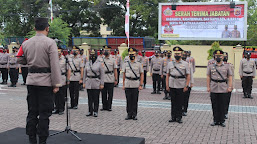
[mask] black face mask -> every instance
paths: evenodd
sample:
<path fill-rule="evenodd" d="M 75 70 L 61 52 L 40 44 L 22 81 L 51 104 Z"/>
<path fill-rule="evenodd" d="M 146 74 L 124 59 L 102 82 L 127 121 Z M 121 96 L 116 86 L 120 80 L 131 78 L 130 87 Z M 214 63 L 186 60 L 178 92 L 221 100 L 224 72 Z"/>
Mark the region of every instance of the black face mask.
<path fill-rule="evenodd" d="M 248 55 L 246 57 L 247 59 L 251 59 L 249 58 L 252 56 Z"/>
<path fill-rule="evenodd" d="M 76 56 L 77 56 L 77 52 L 74 52 L 73 55 Z"/>
<path fill-rule="evenodd" d="M 106 50 L 104 53 L 105 56 L 108 56 L 109 54 L 108 50 L 107 52 Z"/>
<path fill-rule="evenodd" d="M 15 53 L 17 51 L 13 50 L 12 52 Z"/>
<path fill-rule="evenodd" d="M 227 62 L 228 58 L 226 57 L 224 57 L 223 60 L 225 62 Z"/>
<path fill-rule="evenodd" d="M 169 54 L 166 56 L 169 58 L 172 56 Z"/>
<path fill-rule="evenodd" d="M 159 57 L 159 55 L 157 54 L 154 56 Z"/>
<path fill-rule="evenodd" d="M 100 51 L 101 56 L 103 53 L 103 51 Z"/>
<path fill-rule="evenodd" d="M 133 55 L 131 55 L 129 56 L 130 60 L 135 60 L 135 56 Z"/>
<path fill-rule="evenodd" d="M 183 60 L 185 61 L 187 57 L 183 56 L 182 59 Z"/>
<path fill-rule="evenodd" d="M 175 56 L 176 61 L 177 60 L 180 60 L 181 56 Z"/>
<path fill-rule="evenodd" d="M 84 52 L 80 52 L 80 55 L 83 55 Z"/>
<path fill-rule="evenodd" d="M 3 53 L 7 52 L 5 51 L 7 50 L 3 50 Z"/>
<path fill-rule="evenodd" d="M 144 52 L 143 54 L 142 52 L 142 56 L 145 56 Z"/>
<path fill-rule="evenodd" d="M 95 62 L 97 58 L 94 56 L 90 56 L 90 61 L 91 59 L 93 64 Z"/>
<path fill-rule="evenodd" d="M 219 57 L 215 59 L 218 63 L 221 62 L 222 59 Z"/>

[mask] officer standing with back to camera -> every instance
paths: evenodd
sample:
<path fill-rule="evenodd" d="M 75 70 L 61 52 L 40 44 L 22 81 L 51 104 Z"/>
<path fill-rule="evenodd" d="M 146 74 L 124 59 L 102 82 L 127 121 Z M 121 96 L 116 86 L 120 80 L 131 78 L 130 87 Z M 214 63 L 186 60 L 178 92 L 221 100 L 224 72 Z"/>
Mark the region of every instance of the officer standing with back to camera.
<path fill-rule="evenodd" d="M 114 52 L 114 57 L 116 61 L 117 65 L 117 81 L 118 79 L 117 84 L 115 87 L 118 87 L 120 74 L 120 70 L 122 65 L 122 59 L 120 55 L 118 54 L 119 50 L 117 49 L 115 49 Z"/>
<path fill-rule="evenodd" d="M 79 88 L 80 84 L 83 82 L 83 74 L 84 62 L 79 56 L 79 48 L 76 46 L 74 46 L 73 49 L 73 53 L 74 57 L 72 58 L 70 62 L 69 69 L 71 69 L 70 86 L 69 84 L 70 95 L 71 103 L 70 101 L 71 107 L 70 105 L 69 109 L 78 109 L 79 93 Z"/>
<path fill-rule="evenodd" d="M 1 50 L 2 48 L 3 53 L 0 53 L 0 69 L 2 76 L 2 80 L 3 80 L 1 84 L 7 84 L 8 76 L 8 70 L 7 65 L 9 61 L 9 54 L 7 52 L 7 48 L 5 47 L 0 47 Z"/>
<path fill-rule="evenodd" d="M 68 62 L 66 62 L 66 59 L 64 55 L 63 54 L 63 50 L 60 46 L 58 49 L 59 62 L 61 73 L 61 82 L 62 86 L 60 87 L 58 92 L 55 95 L 55 107 L 53 112 L 51 113 L 56 114 L 62 115 L 63 113 L 64 115 L 65 105 L 65 98 L 67 98 L 67 86 L 69 83 L 68 79 L 69 80 L 70 79 L 71 71 L 72 70 L 68 69 Z"/>
<path fill-rule="evenodd" d="M 167 67 L 166 86 L 167 91 L 169 91 L 172 99 L 171 116 L 171 120 L 170 118 L 169 122 L 173 122 L 177 121 L 178 123 L 182 123 L 182 108 L 184 96 L 184 92 L 188 91 L 190 79 L 190 71 L 188 63 L 182 60 L 182 55 L 183 49 L 177 46 L 173 48 L 175 60 L 169 63 Z"/>
<path fill-rule="evenodd" d="M 101 63 L 101 59 L 102 59 L 102 64 L 103 62 L 105 72 L 104 87 L 102 90 L 102 107 L 101 111 L 107 110 L 108 111 L 112 111 L 112 107 L 113 93 L 114 87 L 117 83 L 117 67 L 116 60 L 112 57 L 110 51 L 111 53 L 111 47 L 107 46 L 105 46 L 104 58 L 99 58 Z"/>
<path fill-rule="evenodd" d="M 15 47 L 12 47 L 12 52 L 13 53 L 9 54 L 9 60 L 7 66 L 9 70 L 10 79 L 11 83 L 12 84 L 7 87 L 16 87 L 17 81 L 18 83 L 19 69 L 19 64 L 17 62 L 17 56 L 16 58 L 17 52 L 17 47 L 13 46 Z"/>
<path fill-rule="evenodd" d="M 162 60 L 162 58 L 160 58 L 159 53 L 159 51 L 155 51 L 155 57 L 151 59 L 150 69 L 150 73 L 152 77 L 153 83 L 153 92 L 150 94 L 161 94 L 160 89 L 161 79 L 160 72 Z M 157 84 L 157 88 L 156 86 Z"/>
<path fill-rule="evenodd" d="M 195 71 L 195 60 L 192 56 L 191 58 L 191 51 L 186 51 L 187 56 L 186 61 L 190 63 L 191 64 L 193 69 L 193 74 Z"/>
<path fill-rule="evenodd" d="M 216 61 L 214 64 L 210 64 L 207 68 L 207 91 L 211 93 L 210 94 L 212 104 L 213 116 L 213 123 L 211 123 L 211 126 L 220 125 L 225 128 L 225 111 L 226 101 L 228 96 L 228 92 L 230 92 L 233 90 L 232 85 L 232 72 L 231 67 L 223 62 L 223 53 L 225 53 L 221 50 L 217 50 L 214 52 Z"/>
<path fill-rule="evenodd" d="M 147 73 L 149 70 L 149 59 L 150 58 L 146 57 L 145 52 L 145 50 L 142 50 L 142 59 L 144 74 L 144 84 L 143 88 L 145 89 L 146 88 L 147 78 Z"/>
<path fill-rule="evenodd" d="M 126 106 L 127 113 L 127 117 L 124 119 L 127 120 L 131 119 L 136 120 L 137 120 L 138 99 L 139 94 L 139 90 L 142 90 L 143 84 L 143 68 L 141 63 L 137 61 L 136 60 L 136 51 L 138 51 L 134 48 L 129 48 L 128 50 L 129 56 L 129 60 L 124 63 L 123 68 L 123 88 L 125 91 L 126 98 L 127 102 L 127 108 Z"/>
<path fill-rule="evenodd" d="M 37 134 L 39 137 L 39 144 L 46 144 L 46 141 L 49 134 L 49 117 L 51 116 L 54 104 L 54 93 L 58 92 L 61 85 L 61 75 L 59 63 L 58 56 L 57 46 L 54 40 L 47 37 L 49 30 L 48 18 L 35 18 L 35 25 L 36 35 L 23 43 L 22 46 L 23 56 L 18 58 L 18 63 L 23 64 L 28 64 L 29 69 L 29 73 L 26 81 L 28 93 L 27 99 L 28 107 L 28 112 L 26 130 L 26 134 L 29 135 L 29 140 L 30 144 L 37 144 Z M 16 56 L 21 56 L 20 54 Z"/>
<path fill-rule="evenodd" d="M 87 90 L 88 100 L 88 114 L 85 116 L 92 116 L 97 117 L 98 115 L 99 104 L 99 100 L 100 90 L 102 90 L 104 87 L 104 78 L 105 74 L 104 70 L 104 66 L 101 62 L 97 61 L 97 51 L 94 49 L 93 48 L 90 52 L 90 54 L 89 61 L 86 63 L 84 73 L 83 88 L 84 86 Z"/>
<path fill-rule="evenodd" d="M 166 56 L 163 60 L 161 64 L 161 67 L 160 74 L 163 81 L 163 88 L 165 95 L 163 99 L 164 100 L 171 100 L 171 98 L 168 91 L 166 89 L 166 79 L 167 71 L 167 67 L 169 63 L 170 62 L 175 60 L 170 56 L 172 56 L 172 52 L 173 51 L 169 50 L 166 52 Z"/>
<path fill-rule="evenodd" d="M 234 65 L 233 64 L 228 62 L 228 53 L 226 52 L 224 52 L 224 54 L 223 58 L 224 56 L 223 60 L 224 64 L 230 65 L 228 66 L 231 68 L 232 74 L 232 88 L 233 90 L 235 85 L 234 70 Z M 228 94 L 225 107 L 225 119 L 228 119 L 228 113 L 230 101 L 232 92 L 228 92 Z"/>
<path fill-rule="evenodd" d="M 80 55 L 79 56 L 84 63 L 85 65 L 88 60 L 86 55 L 84 55 L 84 49 L 80 49 Z M 84 83 L 80 83 L 80 91 L 84 91 L 83 84 Z"/>

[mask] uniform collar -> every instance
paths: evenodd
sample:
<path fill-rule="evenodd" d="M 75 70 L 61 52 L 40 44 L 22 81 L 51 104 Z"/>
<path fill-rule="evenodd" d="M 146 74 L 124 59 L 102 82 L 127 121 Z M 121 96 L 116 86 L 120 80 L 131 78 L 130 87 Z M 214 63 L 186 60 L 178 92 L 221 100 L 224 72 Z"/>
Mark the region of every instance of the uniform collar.
<path fill-rule="evenodd" d="M 217 66 L 217 63 L 216 60 L 214 64 Z M 224 62 L 222 62 L 221 66 L 225 65 L 224 64 Z"/>
<path fill-rule="evenodd" d="M 36 36 L 47 36 L 41 33 L 36 33 Z"/>

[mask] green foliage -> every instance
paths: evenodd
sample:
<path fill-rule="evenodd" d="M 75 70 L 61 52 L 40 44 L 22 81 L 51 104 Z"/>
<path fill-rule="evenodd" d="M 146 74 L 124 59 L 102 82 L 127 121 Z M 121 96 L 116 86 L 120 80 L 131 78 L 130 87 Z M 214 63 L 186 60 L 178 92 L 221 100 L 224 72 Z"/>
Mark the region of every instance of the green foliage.
<path fill-rule="evenodd" d="M 212 42 L 211 49 L 208 50 L 208 55 L 209 53 L 207 60 L 209 60 L 213 58 L 213 52 L 216 50 L 222 50 L 220 47 L 220 46 L 219 42 L 214 42 L 213 44 Z"/>
<path fill-rule="evenodd" d="M 127 49 L 123 51 L 122 56 L 123 61 L 125 57 L 128 56 L 128 49 Z"/>
<path fill-rule="evenodd" d="M 0 33 L 0 45 L 4 45 L 5 43 L 4 39 L 4 35 Z"/>

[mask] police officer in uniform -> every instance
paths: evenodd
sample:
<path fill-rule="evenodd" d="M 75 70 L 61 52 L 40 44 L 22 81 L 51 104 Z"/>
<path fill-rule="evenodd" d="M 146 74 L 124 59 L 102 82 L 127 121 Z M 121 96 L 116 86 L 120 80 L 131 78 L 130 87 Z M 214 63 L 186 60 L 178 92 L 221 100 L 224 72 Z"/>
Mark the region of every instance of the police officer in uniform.
<path fill-rule="evenodd" d="M 17 55 L 16 50 L 17 48 L 15 46 L 11 49 L 13 49 L 11 54 L 9 56 L 9 60 L 7 66 L 9 70 L 10 80 L 11 81 L 11 85 L 8 86 L 10 87 L 16 87 L 17 81 L 18 83 L 19 69 L 19 64 L 17 63 L 17 59 L 16 55 Z"/>
<path fill-rule="evenodd" d="M 144 74 L 144 84 L 143 88 L 145 89 L 146 88 L 147 78 L 147 73 L 149 70 L 149 59 L 150 58 L 146 57 L 145 52 L 145 50 L 142 50 L 142 59 Z"/>
<path fill-rule="evenodd" d="M 160 51 L 155 51 L 155 57 L 151 59 L 150 69 L 150 73 L 152 77 L 153 81 L 153 92 L 150 94 L 161 94 L 160 90 L 161 78 L 160 74 L 161 64 L 163 59 L 161 57 L 160 59 L 159 52 Z M 157 88 L 156 86 L 157 83 Z"/>
<path fill-rule="evenodd" d="M 141 55 L 139 55 L 139 52 L 136 48 L 136 61 L 142 63 L 142 59 L 143 60 Z"/>
<path fill-rule="evenodd" d="M 103 62 L 105 72 L 104 87 L 102 91 L 102 103 L 103 107 L 102 107 L 101 111 L 105 110 L 110 111 L 112 111 L 112 105 L 113 95 L 114 85 L 116 85 L 118 80 L 117 79 L 117 67 L 116 60 L 112 57 L 110 53 L 111 47 L 107 47 L 109 46 L 105 47 L 104 57 L 102 59 L 102 64 Z"/>
<path fill-rule="evenodd" d="M 166 79 L 167 71 L 167 67 L 169 63 L 170 62 L 174 60 L 171 56 L 172 56 L 172 51 L 170 50 L 169 49 L 166 53 L 167 57 L 164 58 L 161 64 L 161 68 L 160 73 L 162 79 L 163 87 L 163 88 L 165 95 L 163 99 L 164 100 L 171 100 L 171 98 L 168 91 L 166 89 Z"/>
<path fill-rule="evenodd" d="M 24 65 L 20 64 L 21 72 L 22 72 L 23 84 L 20 85 L 26 85 L 26 81 L 28 73 L 28 65 Z"/>
<path fill-rule="evenodd" d="M 213 58 L 209 60 L 208 61 L 207 66 L 216 62 L 215 59 L 215 55 L 213 51 Z"/>
<path fill-rule="evenodd" d="M 7 66 L 9 59 L 9 54 L 7 52 L 7 48 L 1 47 L 0 49 L 2 49 L 3 53 L 0 53 L 0 69 L 2 76 L 2 80 L 3 80 L 1 84 L 7 84 L 8 76 L 8 70 Z"/>
<path fill-rule="evenodd" d="M 225 128 L 225 111 L 226 101 L 228 94 L 228 92 L 231 92 L 233 88 L 232 87 L 232 71 L 229 65 L 223 63 L 223 51 L 221 50 L 217 50 L 214 52 L 216 61 L 214 64 L 210 64 L 207 68 L 207 91 L 210 92 L 211 102 L 212 102 L 213 118 L 214 120 L 212 124 L 211 122 L 211 126 L 220 125 Z"/>
<path fill-rule="evenodd" d="M 68 69 L 68 58 L 66 63 L 66 57 L 63 54 L 63 49 L 59 47 L 58 50 L 59 62 L 61 73 L 61 81 L 62 87 L 60 87 L 58 92 L 55 95 L 55 108 L 53 112 L 51 113 L 56 114 L 62 115 L 63 113 L 64 115 L 65 105 L 65 98 L 67 98 L 67 86 L 69 83 L 69 81 L 66 81 L 70 79 L 71 71 L 72 70 Z"/>
<path fill-rule="evenodd" d="M 29 69 L 29 73 L 26 81 L 28 93 L 27 99 L 28 107 L 28 112 L 26 130 L 26 134 L 29 135 L 29 140 L 30 144 L 37 144 L 37 134 L 39 137 L 39 144 L 46 144 L 46 141 L 49 134 L 49 117 L 51 116 L 54 104 L 54 93 L 58 92 L 61 85 L 61 75 L 58 57 L 58 54 L 56 42 L 52 39 L 47 37 L 49 30 L 48 18 L 35 18 L 35 24 L 36 36 L 33 37 L 26 41 L 22 44 L 23 56 L 18 58 L 18 63 L 24 64 L 28 64 Z"/>
<path fill-rule="evenodd" d="M 139 94 L 139 90 L 142 90 L 143 84 L 143 68 L 141 63 L 136 61 L 136 49 L 134 48 L 130 48 L 128 49 L 129 55 L 129 61 L 125 62 L 123 66 L 123 88 L 125 91 L 126 98 L 127 102 L 127 108 L 126 106 L 127 113 L 127 117 L 124 119 L 127 120 L 131 119 L 136 120 L 137 120 L 138 99 Z"/>
<path fill-rule="evenodd" d="M 88 60 L 86 55 L 84 55 L 84 49 L 80 49 L 80 55 L 79 55 L 81 59 L 84 63 L 85 65 Z M 83 84 L 82 82 L 80 85 L 80 91 L 84 91 Z"/>
<path fill-rule="evenodd" d="M 104 88 L 104 78 L 105 74 L 104 70 L 104 66 L 101 62 L 97 61 L 97 51 L 93 49 L 92 49 L 90 53 L 89 61 L 86 64 L 84 72 L 84 79 L 83 83 L 85 88 L 87 89 L 88 101 L 88 109 L 89 111 L 87 115 L 85 116 L 92 116 L 96 117 L 98 116 L 99 100 L 100 90 Z"/>
<path fill-rule="evenodd" d="M 171 118 L 169 121 L 169 122 L 173 122 L 177 121 L 178 123 L 182 123 L 182 109 L 184 94 L 184 92 L 188 91 L 190 79 L 190 71 L 188 63 L 182 60 L 181 56 L 182 56 L 183 49 L 177 46 L 173 48 L 175 60 L 169 63 L 167 67 L 166 83 L 166 87 L 167 91 L 169 91 L 172 98 Z"/>
<path fill-rule="evenodd" d="M 114 58 L 116 59 L 117 67 L 117 81 L 118 79 L 116 87 L 118 87 L 120 74 L 120 69 L 122 66 L 122 59 L 120 55 L 117 53 L 119 52 L 118 49 L 115 49 L 114 52 Z"/>
<path fill-rule="evenodd" d="M 69 108 L 72 109 L 78 109 L 79 91 L 80 85 L 83 81 L 83 74 L 84 62 L 79 56 L 79 48 L 75 46 L 73 48 L 73 53 L 74 57 L 72 58 L 70 62 L 69 69 L 71 69 L 70 85 L 69 86 L 71 102 L 70 101 L 71 105 Z"/>
<path fill-rule="evenodd" d="M 98 55 L 97 60 L 98 61 L 103 62 L 104 54 L 104 49 L 102 47 L 99 51 L 100 55 Z M 107 47 L 108 49 L 108 46 L 103 46 L 104 48 Z"/>
<path fill-rule="evenodd" d="M 242 84 L 244 96 L 243 98 L 249 98 L 253 99 L 253 97 L 251 95 L 252 90 L 253 78 L 255 78 L 256 74 L 256 66 L 254 61 L 250 59 L 251 57 L 251 53 L 249 52 L 245 52 L 245 57 L 247 58 L 242 59 L 240 63 L 239 72 L 240 77 L 242 81 Z"/>
<path fill-rule="evenodd" d="M 69 50 L 68 48 L 68 54 L 65 56 L 67 57 L 70 62 L 74 56 L 71 52 L 70 48 Z"/>
<path fill-rule="evenodd" d="M 192 56 L 191 58 L 191 51 L 186 51 L 187 56 L 186 61 L 190 63 L 192 65 L 193 69 L 193 74 L 195 71 L 195 60 Z"/>
<path fill-rule="evenodd" d="M 224 58 L 223 59 L 224 64 L 226 64 L 230 66 L 232 73 L 232 88 L 233 90 L 235 85 L 234 72 L 234 65 L 226 61 L 228 61 L 228 53 L 226 52 L 223 53 L 224 57 L 223 55 Z M 226 99 L 225 114 L 225 119 L 228 119 L 228 113 L 230 101 L 232 92 L 228 92 L 227 101 Z"/>

